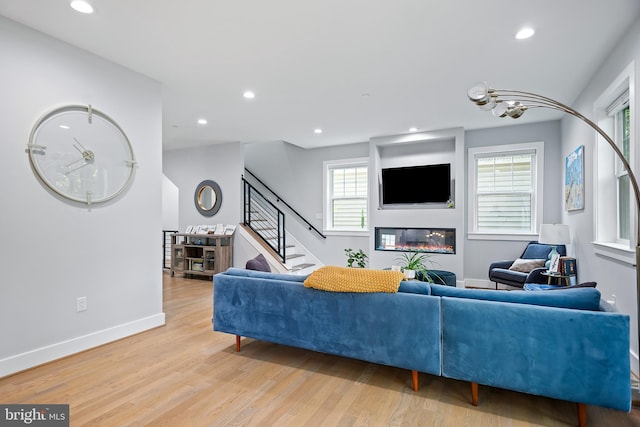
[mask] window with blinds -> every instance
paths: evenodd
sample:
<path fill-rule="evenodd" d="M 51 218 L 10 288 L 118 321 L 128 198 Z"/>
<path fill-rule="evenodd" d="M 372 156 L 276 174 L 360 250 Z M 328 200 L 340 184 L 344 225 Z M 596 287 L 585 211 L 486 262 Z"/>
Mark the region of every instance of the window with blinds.
<path fill-rule="evenodd" d="M 327 170 L 328 176 L 328 208 L 327 213 L 329 217 L 327 223 L 328 229 L 339 231 L 368 231 L 368 165 L 337 165 L 329 166 Z"/>
<path fill-rule="evenodd" d="M 509 232 L 534 232 L 533 216 L 534 210 L 534 181 L 535 151 L 528 151 L 508 154 L 479 155 L 474 158 L 476 173 L 476 219 L 475 231 L 500 233 Z"/>
<path fill-rule="evenodd" d="M 617 204 L 617 242 L 628 244 L 631 233 L 631 189 L 630 178 L 627 171 L 620 160 L 616 158 Z M 619 105 L 621 106 L 610 113 L 615 118 L 615 141 L 619 147 L 628 162 L 630 159 L 630 119 L 629 94 L 627 90 L 625 100 Z"/>

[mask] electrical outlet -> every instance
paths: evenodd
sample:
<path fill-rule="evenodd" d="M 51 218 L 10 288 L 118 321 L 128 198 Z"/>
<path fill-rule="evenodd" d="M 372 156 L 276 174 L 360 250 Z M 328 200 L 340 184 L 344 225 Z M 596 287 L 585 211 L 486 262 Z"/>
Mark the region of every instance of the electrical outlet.
<path fill-rule="evenodd" d="M 87 311 L 87 297 L 78 297 L 77 300 L 77 312 Z"/>

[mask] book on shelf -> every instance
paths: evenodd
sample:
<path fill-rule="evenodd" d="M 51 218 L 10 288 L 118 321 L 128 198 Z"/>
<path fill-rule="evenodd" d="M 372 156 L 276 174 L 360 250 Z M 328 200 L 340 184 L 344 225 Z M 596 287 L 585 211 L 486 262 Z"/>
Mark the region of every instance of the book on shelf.
<path fill-rule="evenodd" d="M 560 257 L 560 273 L 564 276 L 568 276 L 570 285 L 574 285 L 577 284 L 577 262 L 575 258 L 566 256 Z"/>

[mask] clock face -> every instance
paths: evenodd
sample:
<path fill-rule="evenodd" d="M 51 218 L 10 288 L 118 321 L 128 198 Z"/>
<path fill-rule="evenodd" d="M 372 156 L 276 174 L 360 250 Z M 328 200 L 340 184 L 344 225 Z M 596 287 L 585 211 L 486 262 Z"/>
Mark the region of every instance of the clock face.
<path fill-rule="evenodd" d="M 34 170 L 39 177 L 50 189 L 68 199 L 88 204 L 104 202 L 113 199 L 125 189 L 133 177 L 135 164 L 135 157 L 128 139 L 120 127 L 107 115 L 88 106 L 67 106 L 55 110 L 47 114 L 37 122 L 32 131 L 28 147 L 29 158 Z"/>

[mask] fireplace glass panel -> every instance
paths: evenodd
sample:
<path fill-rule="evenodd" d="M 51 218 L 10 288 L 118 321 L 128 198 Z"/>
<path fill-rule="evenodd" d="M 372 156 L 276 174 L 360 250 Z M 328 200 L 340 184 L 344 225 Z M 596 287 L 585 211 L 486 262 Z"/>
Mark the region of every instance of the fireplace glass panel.
<path fill-rule="evenodd" d="M 375 227 L 375 250 L 386 251 L 407 251 L 433 253 L 448 254 L 456 254 L 455 240 L 455 228 L 387 228 Z"/>

